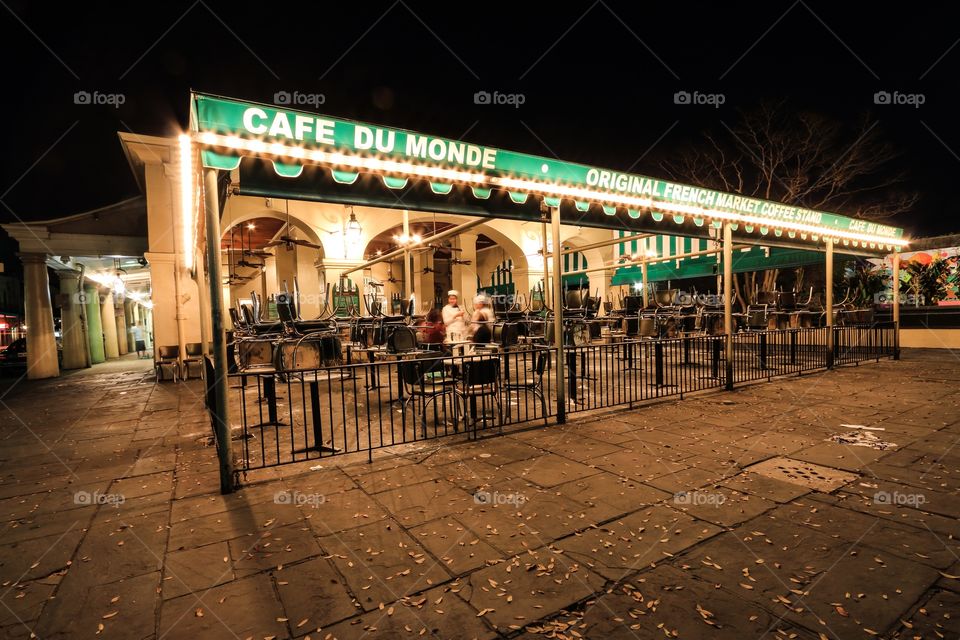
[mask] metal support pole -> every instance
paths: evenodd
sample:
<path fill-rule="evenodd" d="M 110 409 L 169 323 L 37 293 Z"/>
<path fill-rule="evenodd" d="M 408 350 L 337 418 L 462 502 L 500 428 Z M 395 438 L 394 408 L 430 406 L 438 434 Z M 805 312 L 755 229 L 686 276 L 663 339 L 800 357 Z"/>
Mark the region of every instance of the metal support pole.
<path fill-rule="evenodd" d="M 551 212 L 552 241 L 555 249 L 553 255 L 554 344 L 557 350 L 557 424 L 563 424 L 566 420 L 565 367 L 566 362 L 563 351 L 564 344 L 562 274 L 562 258 L 560 250 L 560 212 L 559 207 L 552 207 Z"/>
<path fill-rule="evenodd" d="M 829 369 L 833 368 L 834 360 L 833 301 L 833 289 L 834 271 L 833 248 L 834 244 L 832 238 L 825 238 L 826 245 L 825 258 L 825 274 L 825 306 L 827 333 L 826 367 Z"/>
<path fill-rule="evenodd" d="M 892 311 L 894 326 L 894 360 L 900 360 L 900 294 L 899 290 L 900 278 L 900 253 L 896 251 L 893 255 L 893 275 L 892 279 L 893 295 L 893 307 Z"/>
<path fill-rule="evenodd" d="M 210 409 L 212 415 L 216 437 L 220 476 L 220 489 L 222 494 L 233 493 L 233 459 L 227 396 L 228 390 L 227 379 L 228 367 L 224 323 L 223 297 L 221 288 L 222 278 L 220 256 L 220 240 L 221 234 L 218 190 L 217 181 L 217 169 L 204 169 L 204 201 L 206 246 L 208 267 L 208 279 L 210 290 L 209 302 L 212 328 L 210 337 L 213 343 L 214 380 L 207 380 L 206 384 L 215 386 L 215 404 Z"/>
<path fill-rule="evenodd" d="M 725 386 L 727 390 L 733 390 L 733 316 L 732 312 L 733 298 L 733 266 L 732 262 L 733 256 L 733 250 L 732 229 L 730 223 L 725 223 L 723 229 L 723 291 L 724 313 L 725 349 Z"/>

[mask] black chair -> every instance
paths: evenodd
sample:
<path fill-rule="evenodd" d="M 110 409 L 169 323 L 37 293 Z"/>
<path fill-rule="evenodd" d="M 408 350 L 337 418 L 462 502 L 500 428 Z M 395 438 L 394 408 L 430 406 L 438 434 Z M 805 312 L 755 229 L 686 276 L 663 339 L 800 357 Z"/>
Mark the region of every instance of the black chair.
<path fill-rule="evenodd" d="M 420 358 L 411 360 L 406 360 L 399 363 L 400 375 L 404 390 L 405 396 L 403 407 L 404 413 L 411 403 L 421 402 L 419 411 L 422 436 L 427 438 L 427 408 L 432 402 L 436 406 L 436 400 L 450 396 L 453 410 L 453 418 L 454 430 L 458 431 L 458 406 L 459 394 L 456 388 L 455 380 L 444 375 L 442 360 L 435 358 Z M 446 414 L 446 401 L 443 405 Z"/>
<path fill-rule="evenodd" d="M 158 383 L 162 381 L 169 380 L 177 382 L 180 375 L 179 350 L 179 346 L 161 346 L 157 348 L 157 358 L 155 365 L 156 379 Z"/>
<path fill-rule="evenodd" d="M 182 362 L 183 379 L 187 381 L 190 377 L 190 365 L 193 364 L 199 366 L 199 375 L 202 380 L 203 376 L 203 347 L 202 343 L 187 343 L 185 347 L 186 352 L 186 356 Z"/>
<path fill-rule="evenodd" d="M 545 393 L 543 387 L 543 377 L 546 369 L 549 365 L 550 357 L 550 350 L 543 349 L 538 351 L 532 371 L 532 375 L 527 377 L 523 381 L 513 382 L 508 381 L 505 385 L 505 388 L 508 392 L 513 391 L 533 394 L 534 398 L 539 400 L 545 424 L 548 418 Z"/>
<path fill-rule="evenodd" d="M 484 398 L 490 398 L 497 410 L 498 419 L 497 426 L 502 432 L 503 414 L 502 400 L 499 387 L 500 376 L 500 358 L 486 358 L 482 359 L 466 359 L 463 364 L 462 385 L 460 392 L 464 399 L 469 400 L 470 410 L 470 416 L 475 432 L 478 420 L 477 407 L 477 399 L 481 399 L 481 410 L 485 409 L 486 402 Z"/>
<path fill-rule="evenodd" d="M 417 333 L 412 329 L 405 326 L 397 326 L 392 329 L 387 338 L 387 351 L 390 353 L 407 353 L 417 350 L 418 344 Z"/>

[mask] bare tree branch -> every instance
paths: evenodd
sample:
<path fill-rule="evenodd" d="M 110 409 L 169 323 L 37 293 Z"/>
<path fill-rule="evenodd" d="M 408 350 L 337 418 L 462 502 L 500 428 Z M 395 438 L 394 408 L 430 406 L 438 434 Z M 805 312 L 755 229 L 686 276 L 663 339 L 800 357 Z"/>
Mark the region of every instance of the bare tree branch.
<path fill-rule="evenodd" d="M 733 127 L 725 125 L 720 138 L 708 132 L 704 136 L 704 146 L 661 164 L 672 178 L 718 189 L 819 210 L 826 210 L 873 220 L 886 219 L 912 210 L 918 200 L 918 194 L 901 191 L 906 175 L 890 169 L 898 154 L 882 137 L 876 122 L 864 116 L 851 128 L 817 114 L 791 112 L 784 101 L 761 104 L 752 111 L 740 111 L 737 123 Z"/>

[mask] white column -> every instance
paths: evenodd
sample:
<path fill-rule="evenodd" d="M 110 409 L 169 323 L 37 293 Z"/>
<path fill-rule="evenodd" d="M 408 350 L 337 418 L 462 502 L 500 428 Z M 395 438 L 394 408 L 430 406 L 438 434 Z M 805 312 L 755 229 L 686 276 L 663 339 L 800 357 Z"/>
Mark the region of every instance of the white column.
<path fill-rule="evenodd" d="M 117 336 L 117 326 L 114 307 L 114 296 L 112 290 L 107 289 L 101 292 L 101 316 L 102 330 L 104 337 L 104 342 L 105 358 L 112 359 L 118 358 L 120 354 Z"/>
<path fill-rule="evenodd" d="M 462 260 L 469 261 L 471 265 L 454 265 L 453 272 L 453 283 L 459 288 L 461 295 L 461 304 L 465 307 L 472 308 L 473 299 L 477 294 L 477 273 L 475 269 L 477 262 L 476 243 L 478 238 L 478 234 L 466 232 L 458 235 L 459 245 L 462 250 L 458 257 Z"/>
<path fill-rule="evenodd" d="M 41 379 L 59 376 L 59 369 L 51 300 L 45 254 L 21 254 L 20 258 L 24 268 L 24 300 L 27 331 L 27 379 Z"/>
<path fill-rule="evenodd" d="M 124 302 L 124 316 L 126 327 L 126 339 L 128 352 L 132 352 L 135 351 L 135 342 L 133 336 L 132 329 L 136 324 L 134 313 L 134 309 L 138 306 L 131 300 L 127 298 Z"/>
<path fill-rule="evenodd" d="M 643 308 L 647 308 L 649 304 L 648 277 L 648 266 L 645 254 L 642 259 L 641 268 L 642 298 L 643 304 Z"/>
<path fill-rule="evenodd" d="M 121 356 L 128 353 L 127 334 L 127 330 L 124 309 L 125 300 L 117 308 L 115 305 L 114 312 L 115 318 L 114 318 L 118 344 L 118 351 Z"/>
<path fill-rule="evenodd" d="M 60 279 L 61 305 L 61 335 L 63 358 L 62 365 L 63 369 L 76 369 L 89 367 L 86 330 L 82 309 L 83 291 L 79 272 L 72 270 L 61 270 L 56 273 Z"/>
<path fill-rule="evenodd" d="M 512 273 L 515 294 L 519 295 L 522 294 L 529 304 L 530 286 L 530 278 L 529 269 L 514 266 Z"/>

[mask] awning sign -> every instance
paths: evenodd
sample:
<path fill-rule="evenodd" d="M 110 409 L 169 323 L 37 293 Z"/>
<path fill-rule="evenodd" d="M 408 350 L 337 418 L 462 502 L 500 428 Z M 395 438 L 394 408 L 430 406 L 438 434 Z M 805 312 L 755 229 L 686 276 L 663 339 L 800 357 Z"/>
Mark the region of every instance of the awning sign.
<path fill-rule="evenodd" d="M 641 176 L 437 137 L 410 131 L 194 93 L 193 126 L 205 148 L 203 154 L 204 166 L 233 170 L 245 152 L 271 154 L 273 145 L 301 150 L 305 160 L 310 161 L 307 152 L 318 150 L 353 157 L 365 157 L 406 162 L 464 172 L 479 185 L 495 186 L 522 191 L 536 191 L 538 186 L 567 189 L 571 199 L 603 196 L 620 196 L 649 200 L 652 207 L 662 203 L 741 215 L 747 224 L 800 224 L 890 239 L 903 237 L 902 229 L 825 212 Z M 296 175 L 289 167 L 299 164 L 295 156 L 278 161 L 287 168 L 276 167 L 282 175 Z M 239 145 L 224 151 L 223 138 L 207 142 L 203 134 L 228 137 Z"/>

